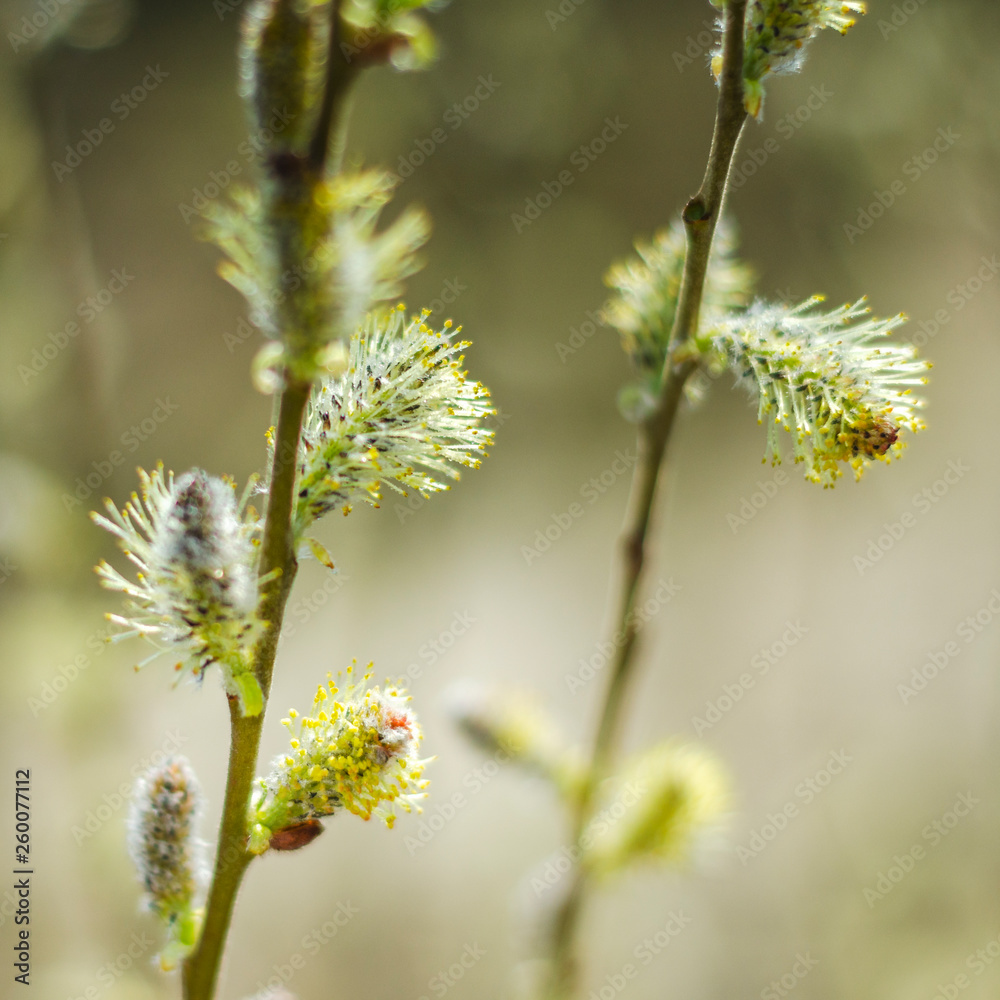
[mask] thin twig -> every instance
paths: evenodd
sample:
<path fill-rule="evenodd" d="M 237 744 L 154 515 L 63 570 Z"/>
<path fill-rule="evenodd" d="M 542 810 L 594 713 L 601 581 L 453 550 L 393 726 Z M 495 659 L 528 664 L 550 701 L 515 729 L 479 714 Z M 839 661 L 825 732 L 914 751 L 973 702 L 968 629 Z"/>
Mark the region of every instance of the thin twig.
<path fill-rule="evenodd" d="M 229 769 L 213 877 L 199 944 L 184 967 L 184 995 L 187 1000 L 211 1000 L 214 994 L 221 958 L 239 886 L 253 856 L 247 852 L 247 808 L 255 775 L 265 711 L 253 717 L 242 716 L 237 698 L 229 698 L 231 729 Z M 266 705 L 284 610 L 297 568 L 290 527 L 294 501 L 295 462 L 303 414 L 309 393 L 309 384 L 293 383 L 283 392 L 272 466 L 271 488 L 259 569 L 262 576 L 277 570 L 280 574 L 268 584 L 261 607 L 262 617 L 271 624 L 255 649 L 255 669 Z"/>
<path fill-rule="evenodd" d="M 340 18 L 339 14 L 340 0 L 334 0 L 330 4 L 329 38 L 327 52 L 327 81 L 316 127 L 309 149 L 309 160 L 318 174 L 322 175 L 329 161 L 331 140 L 336 124 L 342 117 L 342 105 L 346 98 L 353 75 L 352 70 L 340 50 L 339 33 Z M 339 169 L 339 164 L 334 164 L 334 169 Z"/>
<path fill-rule="evenodd" d="M 220 964 L 238 890 L 253 856 L 247 850 L 247 812 L 256 770 L 265 712 L 244 718 L 235 699 L 230 699 L 231 734 L 229 768 L 214 871 L 199 944 L 183 967 L 184 1000 L 213 1000 Z M 260 612 L 269 625 L 254 651 L 254 667 L 266 707 L 285 607 L 297 570 L 292 526 L 299 441 L 311 384 L 295 378 L 287 366 L 274 443 L 268 502 L 258 575 L 266 580 Z M 308 166 L 314 178 L 322 178 L 329 169 L 330 139 L 351 78 L 337 46 L 338 1 L 330 4 L 331 27 L 325 87 L 316 130 L 309 147 Z M 276 204 L 281 213 L 312 195 L 309 179 L 298 172 L 275 172 Z M 279 239 L 278 247 L 283 273 L 293 273 L 301 264 L 302 240 Z M 302 330 L 295 316 L 284 316 L 292 328 Z M 295 311 L 294 297 L 289 296 L 286 308 Z"/>
<path fill-rule="evenodd" d="M 699 192 L 688 201 L 683 213 L 687 237 L 687 250 L 674 324 L 657 407 L 639 427 L 639 460 L 635 469 L 622 546 L 623 568 L 616 633 L 622 637 L 616 648 L 586 780 L 573 812 L 572 841 L 580 850 L 596 787 L 605 774 L 614 748 L 621 711 L 634 669 L 637 634 L 635 604 L 646 560 L 646 547 L 659 477 L 685 383 L 698 365 L 692 359 L 675 364 L 676 349 L 696 334 L 713 235 L 722 209 L 730 167 L 745 120 L 742 75 L 746 0 L 730 0 L 726 7 L 723 48 L 723 64 L 715 125 L 706 172 Z M 556 999 L 572 996 L 577 977 L 574 943 L 588 884 L 587 869 L 577 863 L 573 871 L 572 880 L 553 921 L 550 996 Z"/>

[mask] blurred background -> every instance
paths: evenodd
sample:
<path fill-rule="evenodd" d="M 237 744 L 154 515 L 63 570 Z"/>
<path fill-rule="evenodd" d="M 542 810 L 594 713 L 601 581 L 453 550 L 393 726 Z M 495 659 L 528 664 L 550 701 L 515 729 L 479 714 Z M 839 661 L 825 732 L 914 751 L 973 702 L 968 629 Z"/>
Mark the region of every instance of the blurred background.
<path fill-rule="evenodd" d="M 638 964 L 628 997 L 740 998 L 988 998 L 1000 989 L 1000 796 L 998 792 L 1000 604 L 996 387 L 1000 233 L 1000 21 L 990 0 L 877 0 L 847 39 L 825 31 L 801 75 L 771 81 L 762 123 L 747 127 L 730 205 L 763 296 L 799 299 L 820 291 L 834 304 L 868 293 L 877 314 L 909 313 L 908 333 L 934 362 L 927 424 L 902 461 L 826 491 L 761 464 L 765 438 L 743 393 L 721 378 L 699 408 L 688 408 L 672 443 L 647 589 L 675 585 L 642 633 L 641 666 L 623 730 L 626 750 L 675 734 L 710 746 L 731 768 L 736 795 L 727 844 L 686 873 L 639 870 L 595 895 L 583 928 L 586 991 L 605 997 L 625 963 Z M 326 671 L 373 659 L 378 675 L 407 675 L 434 762 L 427 810 L 390 830 L 343 815 L 308 850 L 255 864 L 237 907 L 220 997 L 235 1000 L 281 984 L 299 997 L 506 997 L 551 893 L 535 889 L 568 834 L 549 790 L 463 743 L 449 714 L 447 690 L 465 677 L 537 697 L 568 744 L 590 741 L 605 676 L 574 683 L 608 634 L 616 545 L 629 485 L 615 455 L 633 455 L 633 431 L 617 414 L 615 395 L 630 373 L 613 333 L 594 324 L 608 265 L 671 218 L 702 178 L 716 93 L 706 66 L 713 9 L 702 0 L 508 0 L 504 4 L 460 0 L 433 17 L 442 57 L 426 74 L 369 73 L 356 91 L 348 157 L 405 174 L 392 210 L 422 202 L 435 222 L 426 268 L 410 282 L 407 304 L 432 306 L 465 325 L 470 373 L 490 386 L 501 414 L 493 456 L 449 493 L 412 506 L 396 498 L 319 527 L 341 576 L 306 564 L 293 592 L 262 754 L 267 761 L 285 745 L 281 713 L 307 704 Z M 263 466 L 270 404 L 248 380 L 257 334 L 247 332 L 243 300 L 213 273 L 220 254 L 196 239 L 195 208 L 253 172 L 257 154 L 234 89 L 240 0 L 5 2 L 0 63 L 0 775 L 32 769 L 34 988 L 45 1000 L 145 1000 L 178 996 L 179 985 L 151 967 L 158 929 L 137 907 L 138 891 L 125 849 L 125 795 L 141 767 L 176 750 L 191 758 L 209 799 L 204 835 L 213 838 L 226 773 L 227 710 L 215 677 L 173 690 L 165 659 L 136 674 L 139 644 L 103 645 L 105 611 L 118 609 L 90 569 L 114 548 L 85 516 L 107 495 L 123 503 L 136 484 L 134 466 L 202 467 L 242 479 Z M 644 965 L 635 952 L 680 913 L 686 926 Z M 0 882 L 3 951 L 13 942 L 9 877 Z M 573 181 L 541 212 L 539 195 L 566 170 Z M 576 501 L 585 512 L 560 534 L 551 526 Z M 530 551 L 546 528 L 559 535 L 543 553 Z"/>

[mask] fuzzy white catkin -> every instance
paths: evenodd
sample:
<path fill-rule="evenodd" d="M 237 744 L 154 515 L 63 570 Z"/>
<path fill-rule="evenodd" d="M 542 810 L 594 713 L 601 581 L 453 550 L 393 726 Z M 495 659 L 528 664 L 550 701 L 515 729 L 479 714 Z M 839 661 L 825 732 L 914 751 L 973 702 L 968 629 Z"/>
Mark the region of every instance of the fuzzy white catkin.
<path fill-rule="evenodd" d="M 203 845 L 197 837 L 195 828 L 201 811 L 200 788 L 188 761 L 182 757 L 174 757 L 144 773 L 138 780 L 133 794 L 128 823 L 128 847 L 151 909 L 167 920 L 190 910 L 205 881 L 206 873 Z"/>
<path fill-rule="evenodd" d="M 209 603 L 232 608 L 237 614 L 244 615 L 253 611 L 257 599 L 255 579 L 251 570 L 249 542 L 241 527 L 233 490 L 221 480 L 196 469 L 177 477 L 164 506 L 160 528 L 152 541 L 151 550 L 158 563 L 186 576 L 188 583 L 201 590 Z"/>
<path fill-rule="evenodd" d="M 133 581 L 103 561 L 96 569 L 106 587 L 125 594 L 125 614 L 107 616 L 123 629 L 115 638 L 138 636 L 150 641 L 162 653 L 169 650 L 199 681 L 208 667 L 218 663 L 227 693 L 239 699 L 244 714 L 258 714 L 264 702 L 252 669 L 252 650 L 265 625 L 258 615 L 257 540 L 261 526 L 254 510 L 237 503 L 233 483 L 195 469 L 176 478 L 161 466 L 149 473 L 139 470 L 141 490 L 121 511 L 109 500 L 104 503 L 108 515 L 92 514 L 92 520 L 113 534 L 139 573 Z"/>

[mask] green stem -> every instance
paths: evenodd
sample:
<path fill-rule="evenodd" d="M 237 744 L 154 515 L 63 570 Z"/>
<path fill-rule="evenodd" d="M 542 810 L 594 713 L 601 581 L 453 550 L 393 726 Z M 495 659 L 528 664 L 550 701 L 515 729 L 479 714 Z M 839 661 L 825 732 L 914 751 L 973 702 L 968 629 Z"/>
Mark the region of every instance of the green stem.
<path fill-rule="evenodd" d="M 240 884 L 253 856 L 247 850 L 247 813 L 255 777 L 265 711 L 251 717 L 242 717 L 237 699 L 230 698 L 231 735 L 229 768 L 214 871 L 198 946 L 183 965 L 184 1000 L 213 1000 L 221 960 Z M 270 624 L 254 650 L 254 668 L 266 708 L 285 608 L 298 569 L 292 528 L 298 451 L 303 419 L 312 384 L 294 375 L 295 365 L 286 364 L 275 435 L 268 504 L 259 563 L 259 577 L 263 579 L 260 615 Z M 274 195 L 270 210 L 282 273 L 296 273 L 306 252 L 302 235 L 295 224 L 313 192 L 313 184 L 329 170 L 331 154 L 338 170 L 340 155 L 331 151 L 330 138 L 343 111 L 353 73 L 343 59 L 338 46 L 339 0 L 330 4 L 330 28 L 326 83 L 316 127 L 302 170 L 273 170 Z M 279 319 L 282 330 L 308 334 L 293 295 L 286 298 Z"/>
<path fill-rule="evenodd" d="M 229 768 L 213 878 L 198 946 L 183 966 L 184 1000 L 210 1000 L 214 996 L 219 967 L 239 886 L 253 856 L 247 850 L 247 809 L 253 784 L 265 712 L 249 717 L 242 716 L 237 698 L 230 697 L 231 736 Z M 271 624 L 255 649 L 255 672 L 267 703 L 284 609 L 297 569 L 291 529 L 297 452 L 302 420 L 310 389 L 309 383 L 289 383 L 282 395 L 272 468 L 271 488 L 260 562 L 261 576 L 278 571 L 278 575 L 267 584 L 261 606 L 262 617 Z"/>
<path fill-rule="evenodd" d="M 639 457 L 632 483 L 630 503 L 622 545 L 624 568 L 618 615 L 618 634 L 622 637 L 616 648 L 586 780 L 575 805 L 572 823 L 572 842 L 576 845 L 579 857 L 582 852 L 582 838 L 591 813 L 592 800 L 598 783 L 607 771 L 624 700 L 635 661 L 633 654 L 638 636 L 635 603 L 646 559 L 646 545 L 660 471 L 686 381 L 696 367 L 696 362 L 689 361 L 673 369 L 664 387 L 665 393 L 657 412 L 639 428 Z M 570 887 L 555 916 L 552 928 L 552 973 L 550 997 L 562 999 L 573 995 L 577 978 L 575 939 L 589 878 L 586 868 L 578 864 L 573 869 Z"/>
<path fill-rule="evenodd" d="M 320 176 L 329 165 L 335 172 L 339 171 L 344 150 L 344 134 L 337 134 L 331 162 L 331 138 L 336 130 L 336 123 L 346 121 L 344 109 L 355 73 L 344 59 L 340 50 L 339 32 L 340 28 L 340 0 L 330 3 L 327 60 L 327 82 L 315 132 L 309 148 L 308 159 L 314 169 Z"/>
<path fill-rule="evenodd" d="M 714 131 L 705 175 L 699 192 L 688 201 L 683 213 L 687 237 L 687 250 L 668 356 L 656 409 L 638 428 L 639 457 L 634 474 L 622 546 L 623 569 L 616 632 L 621 638 L 613 661 L 586 778 L 572 815 L 572 841 L 581 857 L 582 837 L 589 820 L 595 789 L 607 772 L 628 687 L 634 671 L 637 635 L 635 604 L 646 562 L 647 544 L 659 477 L 685 384 L 698 365 L 693 359 L 676 362 L 677 350 L 696 334 L 713 237 L 724 201 L 730 168 L 745 120 L 742 75 L 746 0 L 730 0 L 726 7 L 723 47 L 723 65 Z M 577 983 L 576 936 L 589 885 L 588 869 L 578 863 L 573 869 L 570 885 L 553 919 L 550 939 L 552 963 L 548 995 L 555 1000 L 573 996 Z"/>

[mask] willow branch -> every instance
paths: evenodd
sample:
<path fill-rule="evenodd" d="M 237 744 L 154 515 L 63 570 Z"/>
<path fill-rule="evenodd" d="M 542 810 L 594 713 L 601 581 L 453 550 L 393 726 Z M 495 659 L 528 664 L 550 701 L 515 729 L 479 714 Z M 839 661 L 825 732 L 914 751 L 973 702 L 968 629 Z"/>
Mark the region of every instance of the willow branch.
<path fill-rule="evenodd" d="M 318 174 L 322 174 L 329 162 L 331 146 L 331 137 L 335 132 L 336 123 L 344 119 L 343 110 L 354 74 L 340 49 L 340 0 L 334 0 L 330 5 L 330 17 L 327 56 L 327 80 L 316 129 L 308 153 L 309 161 Z M 341 150 L 337 150 L 334 159 L 339 161 Z M 334 169 L 339 169 L 339 162 L 335 162 Z"/>
<path fill-rule="evenodd" d="M 219 967 L 239 886 L 253 856 L 247 850 L 247 810 L 255 775 L 265 712 L 249 717 L 241 715 L 238 699 L 230 697 L 231 734 L 229 768 L 213 878 L 199 945 L 184 967 L 184 995 L 187 1000 L 210 1000 L 214 996 Z M 260 614 L 270 625 L 255 650 L 255 672 L 267 703 L 285 606 L 297 568 L 291 529 L 297 452 L 302 421 L 311 386 L 298 382 L 288 385 L 282 395 L 272 468 L 271 487 L 260 562 L 260 575 L 277 574 L 266 586 Z"/>
<path fill-rule="evenodd" d="M 223 951 L 240 883 L 253 857 L 247 850 L 247 814 L 255 775 L 265 712 L 250 717 L 242 716 L 237 699 L 230 698 L 231 734 L 229 768 L 214 871 L 199 943 L 183 967 L 184 1000 L 213 1000 Z M 270 624 L 254 650 L 254 671 L 267 705 L 285 607 L 297 570 L 292 524 L 299 443 L 304 415 L 312 384 L 294 377 L 290 366 L 286 366 L 274 443 L 268 501 L 259 566 L 262 590 L 261 617 Z M 350 78 L 336 43 L 339 3 L 331 4 L 330 50 L 327 60 L 327 78 L 316 131 L 310 144 L 306 172 L 275 170 L 273 178 L 278 187 L 275 200 L 278 212 L 288 212 L 311 195 L 310 179 L 324 176 L 328 168 L 334 119 L 341 113 Z M 301 267 L 302 240 L 278 239 L 283 274 Z M 284 318 L 296 328 L 301 328 L 294 315 Z M 293 297 L 287 307 L 294 312 Z"/>
<path fill-rule="evenodd" d="M 726 7 L 723 46 L 723 62 L 714 130 L 706 171 L 699 191 L 688 201 L 683 212 L 687 241 L 687 250 L 669 350 L 656 407 L 638 430 L 639 457 L 634 474 L 622 545 L 623 568 L 615 634 L 622 637 L 616 648 L 585 782 L 574 811 L 572 837 L 578 851 L 590 816 L 594 791 L 607 770 L 615 744 L 622 708 L 634 670 L 637 629 L 635 603 L 646 562 L 648 537 L 660 474 L 686 380 L 698 366 L 692 359 L 676 363 L 676 349 L 696 334 L 713 237 L 722 209 L 731 164 L 745 120 L 742 78 L 746 0 L 730 0 Z M 587 870 L 578 864 L 573 870 L 572 881 L 552 924 L 552 998 L 571 996 L 577 977 L 574 942 L 587 887 Z"/>

